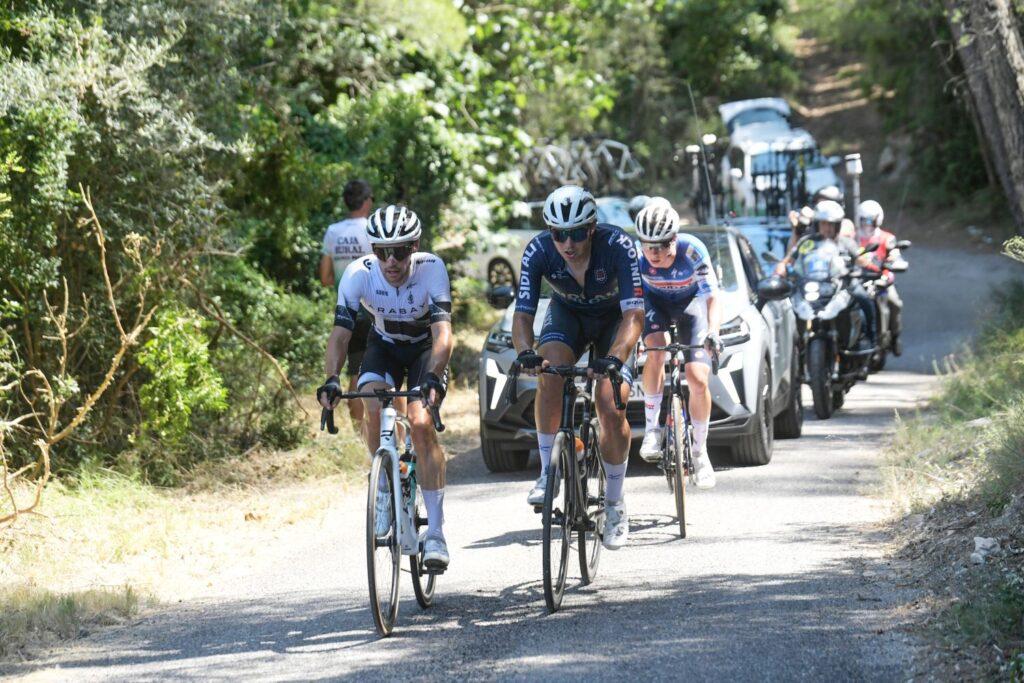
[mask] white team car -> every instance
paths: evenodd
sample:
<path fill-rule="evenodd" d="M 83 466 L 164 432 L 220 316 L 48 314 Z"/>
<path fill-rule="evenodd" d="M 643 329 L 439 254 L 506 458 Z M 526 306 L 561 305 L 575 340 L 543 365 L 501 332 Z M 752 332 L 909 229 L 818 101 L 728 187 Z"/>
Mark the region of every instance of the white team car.
<path fill-rule="evenodd" d="M 730 448 L 734 460 L 741 464 L 766 464 L 771 459 L 774 436 L 799 437 L 803 420 L 799 377 L 796 321 L 788 299 L 768 300 L 758 297 L 758 283 L 766 276 L 747 238 L 731 227 L 686 229 L 704 242 L 721 276 L 723 305 L 722 341 L 748 337 L 746 342 L 725 348 L 718 374 L 711 377 L 712 407 L 709 445 Z M 501 287 L 492 296 L 492 303 L 507 307 L 503 319 L 494 325 L 487 338 L 479 360 L 480 427 L 483 459 L 491 471 L 507 471 L 524 468 L 536 443 L 533 407 L 536 379 L 519 377 L 517 402 L 510 403 L 508 388 L 510 367 L 516 356 L 510 340 L 514 308 L 512 288 Z M 635 447 L 643 437 L 644 417 L 641 383 L 636 380 L 626 409 Z M 550 298 L 542 298 L 535 319 L 535 334 L 539 332 Z M 637 363 L 642 367 L 646 357 L 641 353 Z"/>
<path fill-rule="evenodd" d="M 486 235 L 487 242 L 472 249 L 467 257 L 470 263 L 468 274 L 486 281 L 491 288 L 503 285 L 511 285 L 516 281 L 523 251 L 531 239 L 545 228 L 542 217 L 543 201 L 523 202 L 520 211 L 523 217 L 509 225 L 506 230 Z M 617 196 L 596 197 L 598 209 L 598 222 L 613 225 L 632 232 L 632 222 L 628 209 L 630 200 Z"/>

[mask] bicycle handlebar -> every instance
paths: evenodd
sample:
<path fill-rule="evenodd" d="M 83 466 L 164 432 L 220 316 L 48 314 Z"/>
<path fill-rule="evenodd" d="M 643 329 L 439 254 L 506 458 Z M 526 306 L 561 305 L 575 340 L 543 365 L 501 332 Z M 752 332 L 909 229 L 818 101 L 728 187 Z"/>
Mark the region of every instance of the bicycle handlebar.
<path fill-rule="evenodd" d="M 417 388 L 407 391 L 398 391 L 387 389 L 379 389 L 368 391 L 340 393 L 337 397 L 342 400 L 347 400 L 363 398 L 375 398 L 379 400 L 399 398 L 423 398 L 421 390 Z M 321 432 L 326 427 L 329 433 L 334 434 L 338 432 L 333 419 L 333 409 L 327 408 L 322 408 L 321 421 Z M 440 418 L 439 407 L 431 405 L 426 407 L 430 413 L 434 429 L 439 433 L 444 432 L 446 428 Z"/>
<path fill-rule="evenodd" d="M 645 347 L 645 351 L 666 351 L 674 354 L 683 351 L 705 349 L 704 344 L 688 345 L 677 343 L 672 343 L 665 346 L 653 347 Z M 719 353 L 716 351 L 712 351 L 712 374 L 717 375 L 720 365 Z M 731 340 L 730 343 L 723 343 L 723 347 L 736 345 L 744 342 L 741 338 L 740 340 Z"/>
<path fill-rule="evenodd" d="M 559 376 L 566 378 L 589 378 L 592 372 L 595 377 L 604 376 L 610 380 L 613 386 L 613 398 L 616 408 L 621 411 L 625 410 L 626 406 L 620 395 L 620 390 L 623 380 L 621 373 L 616 370 L 610 369 L 604 372 L 596 372 L 592 368 L 573 365 L 565 365 L 563 366 L 551 366 L 540 368 L 541 373 Z M 517 382 L 521 367 L 518 361 L 513 361 L 509 375 L 510 379 L 509 396 L 511 404 L 518 401 Z"/>

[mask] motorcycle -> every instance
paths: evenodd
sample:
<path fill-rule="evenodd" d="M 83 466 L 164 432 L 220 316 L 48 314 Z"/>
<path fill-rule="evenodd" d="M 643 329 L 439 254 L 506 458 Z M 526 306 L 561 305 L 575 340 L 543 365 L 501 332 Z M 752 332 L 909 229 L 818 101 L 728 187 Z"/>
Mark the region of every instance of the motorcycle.
<path fill-rule="evenodd" d="M 857 350 L 866 345 L 867 333 L 866 319 L 850 290 L 859 281 L 863 274 L 860 268 L 851 267 L 850 260 L 831 239 L 815 242 L 808 240 L 800 250 L 789 277 L 790 296 L 800 332 L 801 368 L 803 382 L 811 386 L 814 410 L 819 419 L 827 419 L 844 404 L 846 394 L 858 380 L 867 378 L 868 360 L 875 349 Z M 765 259 L 777 260 L 765 253 Z M 869 246 L 863 253 L 873 250 Z"/>
<path fill-rule="evenodd" d="M 891 282 L 881 278 L 881 273 L 876 274 L 865 271 L 865 289 L 875 302 L 876 308 L 876 320 L 878 332 L 878 348 L 869 361 L 869 372 L 874 373 L 884 370 L 889 352 L 898 357 L 902 354 L 901 329 L 900 317 L 893 315 L 893 308 L 901 305 Z M 901 257 L 895 259 L 889 258 L 882 269 L 894 272 L 905 272 L 910 265 Z M 895 248 L 901 251 L 911 248 L 912 244 L 908 239 L 896 242 Z"/>

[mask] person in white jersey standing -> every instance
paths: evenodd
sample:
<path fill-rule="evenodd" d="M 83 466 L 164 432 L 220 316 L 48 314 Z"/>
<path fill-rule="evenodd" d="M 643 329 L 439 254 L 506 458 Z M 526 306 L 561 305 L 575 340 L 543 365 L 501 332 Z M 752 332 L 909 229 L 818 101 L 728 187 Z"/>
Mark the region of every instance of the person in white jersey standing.
<path fill-rule="evenodd" d="M 319 265 L 319 277 L 325 287 L 336 288 L 347 266 L 354 261 L 372 253 L 366 230 L 368 218 L 373 208 L 374 199 L 371 187 L 367 181 L 356 179 L 346 183 L 343 192 L 343 201 L 349 212 L 346 218 L 329 226 L 325 232 Z M 364 310 L 360 310 L 348 349 L 347 372 L 349 379 L 349 390 L 354 392 L 359 368 L 365 351 L 369 331 L 372 324 L 372 317 Z M 365 441 L 367 437 L 366 428 L 363 418 L 363 406 L 361 401 L 348 401 L 347 405 L 352 422 L 360 431 Z M 404 413 L 404 398 L 401 405 L 395 407 Z"/>

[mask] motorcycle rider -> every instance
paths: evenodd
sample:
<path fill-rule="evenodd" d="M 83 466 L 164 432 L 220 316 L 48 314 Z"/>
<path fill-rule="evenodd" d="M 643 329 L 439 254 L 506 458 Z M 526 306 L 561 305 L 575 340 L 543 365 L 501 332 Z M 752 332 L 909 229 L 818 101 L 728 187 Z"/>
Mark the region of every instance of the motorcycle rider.
<path fill-rule="evenodd" d="M 896 245 L 897 241 L 895 235 L 881 228 L 885 215 L 882 207 L 876 200 L 865 200 L 858 206 L 857 217 L 856 236 L 861 248 L 877 245 L 875 249 L 866 252 L 862 268 L 881 274 L 878 281 L 885 291 L 890 313 L 890 330 L 892 337 L 891 345 L 894 355 L 899 356 L 902 352 L 902 345 L 900 340 L 901 326 L 902 301 L 896 289 L 894 282 L 895 278 L 893 272 L 888 268 L 890 264 L 903 262 L 902 255 Z"/>
<path fill-rule="evenodd" d="M 845 212 L 840 204 L 832 200 L 822 200 L 815 206 L 816 231 L 803 237 L 776 266 L 775 273 L 784 277 L 791 266 L 801 254 L 812 248 L 811 244 L 825 240 L 831 240 L 835 242 L 842 253 L 851 260 L 862 266 L 866 263 L 866 256 L 858 256 L 860 250 L 855 241 L 851 238 L 840 235 L 841 224 L 845 216 Z M 877 345 L 876 326 L 875 322 L 876 314 L 874 302 L 861 283 L 855 281 L 849 285 L 849 291 L 863 313 L 865 318 L 866 336 L 860 340 L 857 351 L 866 352 Z"/>
<path fill-rule="evenodd" d="M 793 249 L 797 241 L 811 230 L 812 224 L 815 219 L 815 207 L 820 201 L 830 200 L 842 205 L 843 201 L 843 195 L 839 188 L 833 185 L 828 185 L 816 190 L 812 197 L 810 205 L 803 206 L 799 211 L 791 210 L 788 215 L 792 230 L 787 247 L 787 252 Z"/>

